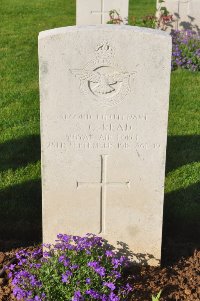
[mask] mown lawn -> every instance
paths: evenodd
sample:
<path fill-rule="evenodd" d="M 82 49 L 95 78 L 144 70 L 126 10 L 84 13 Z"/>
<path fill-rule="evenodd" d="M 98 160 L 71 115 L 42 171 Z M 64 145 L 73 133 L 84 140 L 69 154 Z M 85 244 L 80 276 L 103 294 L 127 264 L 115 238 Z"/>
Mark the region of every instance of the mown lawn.
<path fill-rule="evenodd" d="M 37 40 L 38 32 L 47 29 L 75 24 L 75 0 L 36 0 L 32 1 L 22 0 L 1 0 L 0 11 L 0 144 L 0 249 L 6 242 L 22 244 L 41 240 L 41 196 L 40 163 L 39 109 L 38 74 L 37 47 Z M 169 120 L 169 135 L 168 139 L 164 218 L 164 249 L 170 241 L 178 243 L 190 242 L 196 246 L 200 235 L 200 223 L 199 219 L 200 213 L 200 74 L 179 70 L 172 73 Z M 155 0 L 131 0 L 129 16 L 141 17 L 155 12 Z"/>
<path fill-rule="evenodd" d="M 156 0 L 129 0 L 129 22 L 132 23 L 134 19 L 136 22 L 138 21 L 142 18 L 148 15 L 152 15 L 155 14 L 156 8 Z"/>
<path fill-rule="evenodd" d="M 0 248 L 3 240 L 13 241 L 17 240 L 21 241 L 36 241 L 41 239 L 41 192 L 40 169 L 40 148 L 39 125 L 39 105 L 38 72 L 37 39 L 39 31 L 61 26 L 72 25 L 75 23 L 75 0 L 66 1 L 62 0 L 36 0 L 32 1 L 20 0 L 2 0 L 0 7 L 0 77 L 0 177 Z"/>

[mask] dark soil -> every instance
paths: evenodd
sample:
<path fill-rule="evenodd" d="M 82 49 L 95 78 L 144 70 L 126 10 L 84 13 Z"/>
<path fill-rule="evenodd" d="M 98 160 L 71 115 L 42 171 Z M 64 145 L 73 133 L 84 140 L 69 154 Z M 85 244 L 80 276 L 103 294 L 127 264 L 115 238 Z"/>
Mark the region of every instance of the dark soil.
<path fill-rule="evenodd" d="M 143 267 L 135 268 L 135 279 L 134 283 L 135 291 L 133 301 L 147 301 L 151 300 L 151 296 L 152 292 L 155 296 L 162 289 L 162 298 L 159 300 L 171 300 L 200 301 L 200 252 L 195 251 L 193 256 L 187 259 L 183 259 L 178 262 L 172 266 L 168 266 L 164 268 L 148 267 Z"/>
<path fill-rule="evenodd" d="M 133 276 L 134 293 L 131 301 L 151 301 L 152 294 L 156 295 L 162 289 L 162 294 L 161 301 L 166 301 L 168 300 L 175 301 L 179 300 L 184 301 L 200 301 L 200 251 L 195 251 L 192 257 L 184 258 L 170 266 L 169 264 L 165 267 L 142 267 L 136 266 L 132 268 L 131 273 Z M 4 272 L 3 267 L 13 261 L 15 257 L 15 252 L 20 249 L 16 249 L 8 252 L 0 252 L 0 301 L 8 301 L 15 300 L 12 295 L 12 287 L 7 275 L 8 270 Z M 33 247 L 28 249 L 33 249 Z"/>

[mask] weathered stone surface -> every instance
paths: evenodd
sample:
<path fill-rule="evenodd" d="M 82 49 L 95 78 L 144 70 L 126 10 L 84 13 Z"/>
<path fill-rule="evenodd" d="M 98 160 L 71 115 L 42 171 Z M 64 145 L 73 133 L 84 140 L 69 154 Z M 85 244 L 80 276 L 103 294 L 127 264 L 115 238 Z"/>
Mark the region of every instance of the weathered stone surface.
<path fill-rule="evenodd" d="M 189 29 L 194 30 L 198 32 L 200 32 L 200 1 L 198 0 L 167 0 L 163 3 L 159 3 L 159 0 L 157 0 L 157 7 L 159 10 L 159 7 L 165 6 L 169 12 L 173 15 L 173 21 L 168 23 L 168 29 L 176 29 L 174 30 Z"/>
<path fill-rule="evenodd" d="M 79 25 L 94 25 L 105 24 L 110 20 L 109 13 L 111 10 L 115 9 L 119 14 L 123 20 L 124 21 L 128 18 L 129 0 L 76 0 L 76 24 Z"/>
<path fill-rule="evenodd" d="M 160 258 L 164 185 L 165 164 L 171 56 L 171 37 L 165 32 L 128 26 L 101 25 L 95 26 L 59 28 L 40 33 L 39 44 L 41 111 L 42 171 L 43 201 L 43 234 L 44 242 L 52 242 L 58 233 L 82 235 L 90 232 L 104 237 L 113 245 L 120 244 L 124 252 L 133 252 L 139 259 L 142 253 L 150 264 L 156 264 Z M 151 254 L 155 258 L 154 263 L 150 258 Z"/>

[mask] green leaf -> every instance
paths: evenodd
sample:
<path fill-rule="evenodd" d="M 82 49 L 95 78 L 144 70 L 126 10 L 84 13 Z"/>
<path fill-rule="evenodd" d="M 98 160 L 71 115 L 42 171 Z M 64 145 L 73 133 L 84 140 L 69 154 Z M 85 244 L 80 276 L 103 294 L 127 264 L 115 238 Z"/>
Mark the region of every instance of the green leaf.
<path fill-rule="evenodd" d="M 159 301 L 161 294 L 162 291 L 160 291 L 155 298 L 155 296 L 152 296 L 152 301 Z"/>

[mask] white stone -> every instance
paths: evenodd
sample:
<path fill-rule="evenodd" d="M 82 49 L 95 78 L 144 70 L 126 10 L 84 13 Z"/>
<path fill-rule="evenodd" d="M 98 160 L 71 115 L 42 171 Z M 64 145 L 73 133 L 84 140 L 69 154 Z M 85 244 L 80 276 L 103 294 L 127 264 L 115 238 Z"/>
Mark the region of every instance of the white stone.
<path fill-rule="evenodd" d="M 58 233 L 83 235 L 89 232 L 102 236 L 115 246 L 120 242 L 135 254 L 146 254 L 148 263 L 153 264 L 147 255 L 153 255 L 157 264 L 161 255 L 161 242 L 166 148 L 171 56 L 171 37 L 165 32 L 128 26 L 101 25 L 95 26 L 58 28 L 40 33 L 39 40 L 41 110 L 42 172 L 43 202 L 43 242 L 53 242 Z"/>
<path fill-rule="evenodd" d="M 113 9 L 117 11 L 124 22 L 128 19 L 129 0 L 76 0 L 76 25 L 94 25 L 105 24 L 110 20 L 109 13 Z"/>
<path fill-rule="evenodd" d="M 197 30 L 195 31 L 200 32 L 200 0 L 167 0 L 163 3 L 159 3 L 159 0 L 157 0 L 157 7 L 158 9 L 163 6 L 165 6 L 169 12 L 169 13 L 173 15 L 173 21 L 168 23 L 168 29 L 176 29 L 174 30 L 188 29 Z"/>

